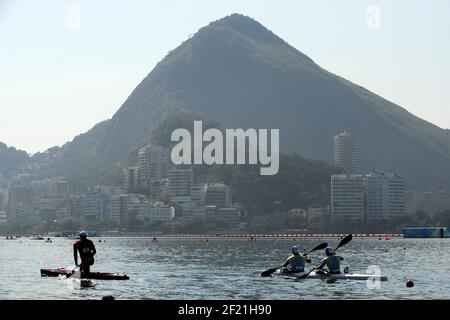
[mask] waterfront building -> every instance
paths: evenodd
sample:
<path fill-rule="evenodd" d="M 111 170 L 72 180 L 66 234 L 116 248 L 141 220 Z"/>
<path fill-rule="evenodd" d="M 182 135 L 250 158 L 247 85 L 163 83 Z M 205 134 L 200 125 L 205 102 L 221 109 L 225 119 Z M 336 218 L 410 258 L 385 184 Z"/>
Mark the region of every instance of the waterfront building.
<path fill-rule="evenodd" d="M 80 195 L 71 195 L 68 202 L 68 213 L 70 217 L 78 221 L 80 221 L 81 218 L 83 213 L 83 197 Z"/>
<path fill-rule="evenodd" d="M 406 208 L 405 185 L 404 180 L 395 174 L 381 171 L 377 171 L 370 174 L 366 175 L 367 212 L 367 221 L 375 220 L 390 219 L 405 217 L 406 215 Z"/>
<path fill-rule="evenodd" d="M 106 194 L 99 192 L 93 192 L 87 193 L 82 194 L 82 218 L 86 221 L 90 221 L 103 220 L 109 218 L 110 214 L 110 197 Z"/>
<path fill-rule="evenodd" d="M 149 145 L 140 149 L 138 153 L 139 170 L 139 184 L 140 188 L 148 191 L 151 185 L 167 176 L 168 156 L 168 149 L 161 146 L 155 145 Z"/>
<path fill-rule="evenodd" d="M 239 225 L 241 214 L 240 210 L 237 208 L 217 208 L 217 207 L 213 209 L 214 205 L 206 207 L 207 211 L 207 222 L 212 223 L 218 224 L 219 223 L 223 223 L 231 227 L 236 227 Z"/>
<path fill-rule="evenodd" d="M 182 214 L 183 220 L 188 221 L 192 221 L 196 219 L 206 220 L 206 207 L 204 206 L 200 206 L 193 202 L 186 202 L 182 204 Z"/>
<path fill-rule="evenodd" d="M 198 206 L 202 206 L 205 204 L 206 184 L 198 184 L 200 185 L 195 185 L 191 187 L 191 198 L 192 202 L 196 204 Z"/>
<path fill-rule="evenodd" d="M 342 175 L 331 175 L 331 214 L 332 218 L 359 221 L 365 220 L 365 188 L 364 175 L 348 174 Z"/>
<path fill-rule="evenodd" d="M 50 220 L 59 219 L 64 218 L 67 212 L 66 209 L 66 196 L 51 196 L 43 195 L 38 197 L 36 206 L 36 210 L 41 220 Z"/>
<path fill-rule="evenodd" d="M 20 204 L 27 205 L 31 207 L 35 204 L 37 197 L 37 195 L 35 189 L 31 187 L 25 186 L 22 186 L 18 187 L 14 187 L 10 189 L 9 188 L 8 197 L 8 203 L 13 204 Z"/>
<path fill-rule="evenodd" d="M 193 172 L 192 168 L 178 168 L 169 170 L 169 192 L 175 197 L 190 196 L 191 192 L 191 188 L 193 183 Z"/>
<path fill-rule="evenodd" d="M 173 220 L 175 216 L 175 208 L 160 202 L 151 202 L 147 197 L 134 194 L 124 194 L 120 195 L 115 195 L 111 197 L 111 219 L 120 223 L 125 223 L 130 215 L 133 214 L 137 220 L 144 222 L 165 222 Z"/>
<path fill-rule="evenodd" d="M 355 174 L 359 173 L 359 140 L 348 132 L 344 131 L 345 132 L 339 134 L 334 137 L 334 158 L 335 166 L 344 170 L 344 173 L 349 174 Z"/>
<path fill-rule="evenodd" d="M 133 167 L 128 167 L 124 169 L 123 170 L 123 189 L 124 189 L 126 193 L 131 193 L 136 192 L 139 190 L 140 184 L 139 185 L 140 174 L 139 176 L 140 169 L 137 165 Z"/>
<path fill-rule="evenodd" d="M 219 208 L 227 208 L 231 207 L 232 200 L 231 191 L 230 187 L 222 183 L 211 183 L 207 184 L 205 194 L 205 205 L 214 205 Z"/>
<path fill-rule="evenodd" d="M 150 202 L 146 204 L 146 205 L 142 215 L 139 216 L 140 220 L 145 221 L 147 218 L 151 222 L 169 222 L 175 218 L 175 208 L 161 202 Z"/>
<path fill-rule="evenodd" d="M 123 194 L 121 195 L 114 195 L 111 197 L 110 208 L 111 211 L 110 216 L 111 220 L 115 221 L 119 223 L 126 220 L 127 211 L 128 205 L 128 197 L 131 196 L 127 194 Z"/>

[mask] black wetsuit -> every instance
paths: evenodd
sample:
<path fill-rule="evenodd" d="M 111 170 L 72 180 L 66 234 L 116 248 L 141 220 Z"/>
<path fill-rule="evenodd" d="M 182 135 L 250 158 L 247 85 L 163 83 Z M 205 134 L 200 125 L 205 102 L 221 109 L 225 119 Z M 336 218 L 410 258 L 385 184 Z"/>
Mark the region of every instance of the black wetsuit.
<path fill-rule="evenodd" d="M 74 243 L 73 247 L 74 251 L 74 256 L 75 264 L 78 265 L 78 252 L 79 252 L 81 260 L 81 262 L 80 266 L 81 272 L 90 272 L 90 266 L 94 264 L 94 255 L 96 254 L 96 250 L 94 245 L 92 241 L 87 239 L 82 239 Z"/>

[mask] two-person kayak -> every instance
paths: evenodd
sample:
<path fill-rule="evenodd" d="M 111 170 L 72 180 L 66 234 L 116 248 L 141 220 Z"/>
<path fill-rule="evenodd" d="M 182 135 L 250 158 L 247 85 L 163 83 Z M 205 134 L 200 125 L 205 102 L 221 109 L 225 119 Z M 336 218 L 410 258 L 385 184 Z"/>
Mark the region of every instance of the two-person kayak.
<path fill-rule="evenodd" d="M 318 279 L 329 280 L 327 279 L 336 280 L 361 280 L 388 281 L 387 276 L 380 275 L 374 274 L 347 273 L 332 274 L 312 271 L 305 279 Z M 278 270 L 272 274 L 274 275 L 281 276 L 287 278 L 298 279 L 302 279 L 308 272 L 290 273 L 286 273 L 280 270 Z"/>
<path fill-rule="evenodd" d="M 369 274 L 349 273 L 346 267 L 342 273 L 340 261 L 344 260 L 344 258 L 336 254 L 337 250 L 350 242 L 353 238 L 352 234 L 349 234 L 340 241 L 336 248 L 329 247 L 327 242 L 318 245 L 314 248 L 302 254 L 297 246 L 292 247 L 292 255 L 280 266 L 266 270 L 261 273 L 261 277 L 269 277 L 273 274 L 287 278 L 302 279 L 308 279 L 345 280 L 360 280 L 387 281 L 387 277 L 377 274 Z M 319 265 L 312 267 L 308 273 L 305 269 L 305 263 L 311 263 L 311 259 L 307 257 L 309 253 L 326 248 L 325 249 L 325 257 Z"/>
<path fill-rule="evenodd" d="M 129 276 L 124 274 L 105 272 L 84 272 L 80 274 L 82 279 L 105 280 L 129 280 Z M 56 269 L 40 269 L 41 276 L 46 277 L 70 276 L 73 274 L 72 270 L 67 269 L 63 268 Z"/>

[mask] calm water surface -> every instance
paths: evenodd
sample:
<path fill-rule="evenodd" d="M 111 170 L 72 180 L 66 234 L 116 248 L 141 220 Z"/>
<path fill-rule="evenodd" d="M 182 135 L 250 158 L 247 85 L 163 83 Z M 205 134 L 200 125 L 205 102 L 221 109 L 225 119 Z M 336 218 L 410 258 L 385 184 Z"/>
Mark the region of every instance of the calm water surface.
<path fill-rule="evenodd" d="M 199 239 L 170 239 L 162 238 L 156 243 L 144 238 L 105 238 L 107 243 L 98 243 L 96 238 L 92 238 L 97 248 L 96 262 L 91 271 L 127 273 L 131 278 L 127 281 L 91 281 L 87 286 L 74 279 L 50 278 L 40 277 L 39 268 L 73 267 L 72 240 L 54 238 L 52 243 L 22 238 L 21 240 L 0 240 L 0 299 L 98 299 L 106 295 L 112 295 L 119 299 L 334 299 L 450 299 L 450 239 L 394 239 L 390 240 L 366 239 L 355 239 L 339 251 L 344 258 L 343 267 L 349 266 L 352 272 L 366 272 L 369 265 L 378 265 L 383 275 L 388 276 L 388 282 L 381 282 L 381 288 L 369 289 L 366 281 L 356 281 L 342 280 L 331 283 L 318 279 L 295 281 L 279 277 L 261 278 L 260 273 L 264 270 L 279 265 L 289 254 L 291 246 L 296 244 L 307 250 L 324 241 L 335 247 L 340 239 L 306 239 L 299 242 L 292 240 L 258 240 L 252 243 L 244 239 L 209 239 L 208 243 L 201 243 Z M 315 265 L 322 259 L 323 251 L 309 255 Z M 405 288 L 406 279 L 412 279 L 415 283 L 415 288 Z"/>

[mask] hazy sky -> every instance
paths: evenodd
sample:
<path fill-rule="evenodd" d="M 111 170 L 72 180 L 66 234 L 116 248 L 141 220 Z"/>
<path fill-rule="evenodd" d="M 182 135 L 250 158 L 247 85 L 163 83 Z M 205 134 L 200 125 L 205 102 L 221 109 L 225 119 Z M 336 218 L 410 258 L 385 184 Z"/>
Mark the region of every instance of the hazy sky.
<path fill-rule="evenodd" d="M 444 128 L 450 128 L 450 0 L 369 1 L 361 0 L 324 1 L 202 0 L 71 0 L 0 0 L 0 141 L 32 153 L 65 143 L 75 136 L 88 130 L 99 121 L 111 118 L 136 86 L 168 52 L 209 22 L 237 12 L 254 18 L 326 69 L 360 85 L 400 105 L 416 115 Z"/>

